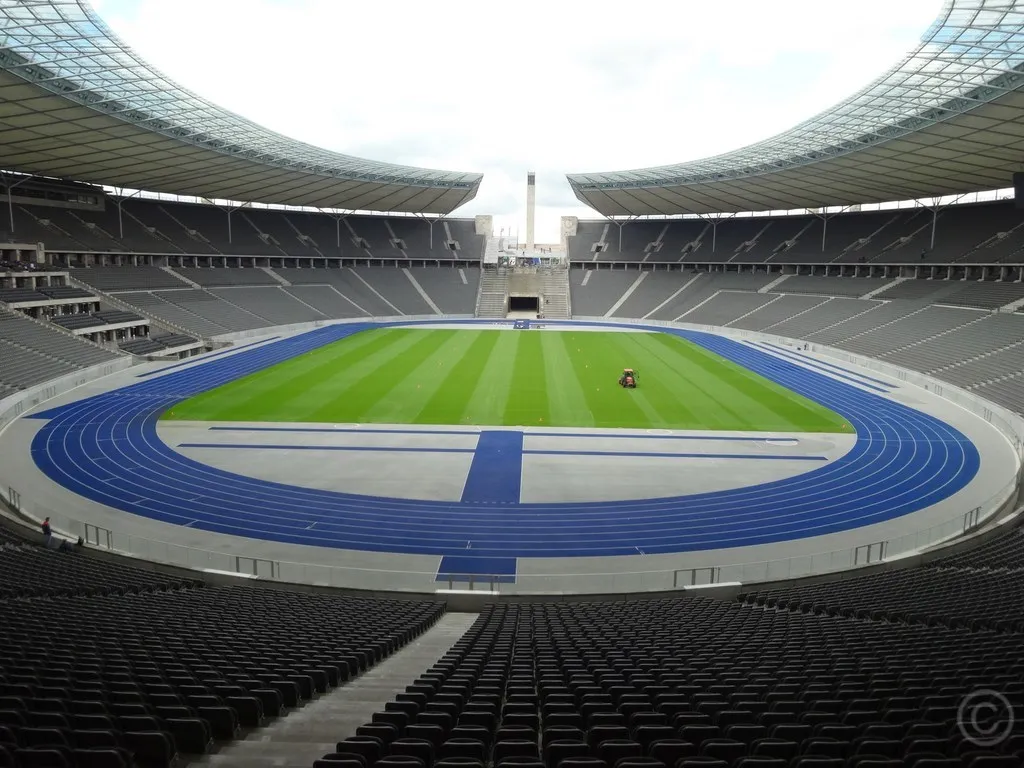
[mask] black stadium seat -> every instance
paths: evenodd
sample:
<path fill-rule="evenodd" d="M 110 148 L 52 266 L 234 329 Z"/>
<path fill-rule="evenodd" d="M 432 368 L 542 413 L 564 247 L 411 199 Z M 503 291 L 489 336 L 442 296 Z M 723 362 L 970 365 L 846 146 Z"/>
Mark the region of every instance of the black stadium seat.
<path fill-rule="evenodd" d="M 726 602 L 705 597 L 600 603 L 503 603 L 489 606 L 454 648 L 384 708 L 393 714 L 356 730 L 367 735 L 375 728 L 385 738 L 360 751 L 369 766 L 398 764 L 411 758 L 447 768 L 478 763 L 509 766 L 542 765 L 546 768 L 855 768 L 893 768 L 961 758 L 963 768 L 1001 768 L 1017 758 L 996 747 L 978 750 L 956 730 L 957 706 L 966 694 L 980 686 L 1002 691 L 1024 714 L 1024 671 L 1017 634 L 930 623 L 894 622 L 889 616 L 857 618 L 797 607 L 768 609 L 749 599 Z M 458 724 L 438 739 L 416 725 L 425 714 L 441 711 L 445 717 L 429 718 L 433 727 L 444 728 L 450 715 Z M 536 717 L 539 730 L 528 728 L 520 718 Z M 815 587 L 827 603 L 829 584 Z"/>
<path fill-rule="evenodd" d="M 0 548 L 0 765 L 165 768 L 181 757 L 206 754 L 214 743 L 238 738 L 240 727 L 254 728 L 349 679 L 357 671 L 378 662 L 427 629 L 444 611 L 437 602 L 337 597 L 250 587 L 208 587 L 202 582 L 91 557 L 86 553 L 65 554 L 18 540 Z M 434 729 L 439 740 L 453 721 L 441 712 L 425 717 L 421 729 Z M 377 755 L 364 750 L 371 760 L 348 754 L 348 768 L 370 768 Z M 355 752 L 371 742 L 379 752 L 381 742 L 355 739 L 347 749 Z"/>

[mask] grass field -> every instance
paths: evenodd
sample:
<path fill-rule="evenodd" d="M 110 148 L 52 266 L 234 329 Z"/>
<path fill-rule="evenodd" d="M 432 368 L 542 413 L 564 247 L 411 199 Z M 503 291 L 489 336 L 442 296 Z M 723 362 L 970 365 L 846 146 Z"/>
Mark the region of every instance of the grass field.
<path fill-rule="evenodd" d="M 810 432 L 853 432 L 837 414 L 684 339 L 660 333 L 413 329 L 369 330 L 196 396 L 174 407 L 164 418 L 182 420 L 638 428 Z M 635 390 L 622 390 L 616 382 L 624 366 L 636 368 L 640 386 Z"/>

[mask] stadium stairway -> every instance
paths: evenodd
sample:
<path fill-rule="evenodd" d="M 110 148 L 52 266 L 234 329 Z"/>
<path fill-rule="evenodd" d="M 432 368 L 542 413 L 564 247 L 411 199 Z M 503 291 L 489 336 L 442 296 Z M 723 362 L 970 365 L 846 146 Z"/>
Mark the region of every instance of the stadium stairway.
<path fill-rule="evenodd" d="M 219 768 L 308 768 L 323 755 L 335 752 L 337 742 L 356 735 L 356 728 L 372 721 L 374 713 L 384 711 L 386 703 L 393 700 L 451 649 L 465 634 L 477 619 L 477 614 L 447 612 L 432 627 L 406 646 L 360 676 L 264 727 L 253 732 L 250 737 L 233 742 L 220 751 L 189 762 L 189 766 L 215 766 Z"/>
<path fill-rule="evenodd" d="M 559 266 L 557 267 L 541 267 L 538 274 L 540 285 L 540 290 L 544 298 L 543 306 L 544 318 L 567 319 L 571 317 L 569 275 L 567 266 Z"/>
<path fill-rule="evenodd" d="M 486 266 L 482 271 L 477 300 L 475 316 L 485 318 L 505 318 L 507 314 L 509 273 L 503 269 Z"/>

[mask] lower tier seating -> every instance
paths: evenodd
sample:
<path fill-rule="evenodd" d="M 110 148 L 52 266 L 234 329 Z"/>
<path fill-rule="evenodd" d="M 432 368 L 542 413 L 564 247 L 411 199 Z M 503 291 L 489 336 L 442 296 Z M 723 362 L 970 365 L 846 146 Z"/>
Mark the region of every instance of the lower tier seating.
<path fill-rule="evenodd" d="M 241 728 L 254 728 L 363 672 L 427 629 L 444 610 L 434 602 L 365 599 L 297 593 L 256 587 L 190 588 L 163 591 L 0 601 L 0 765 L 39 766 L 139 765 L 143 768 L 166 768 L 177 763 L 179 755 L 205 754 L 214 743 L 238 738 Z"/>
<path fill-rule="evenodd" d="M 344 766 L 378 768 L 481 768 L 486 765 L 543 768 L 873 768 L 1007 768 L 1020 765 L 1024 737 L 1007 735 L 998 745 L 979 746 L 955 725 L 963 696 L 981 687 L 1000 691 L 1017 711 L 984 710 L 976 724 L 988 733 L 1001 732 L 1024 712 L 1024 663 L 1019 652 L 1020 635 L 867 621 L 839 616 L 772 610 L 759 606 L 696 598 L 606 603 L 503 604 L 489 607 L 454 648 L 314 767 Z"/>

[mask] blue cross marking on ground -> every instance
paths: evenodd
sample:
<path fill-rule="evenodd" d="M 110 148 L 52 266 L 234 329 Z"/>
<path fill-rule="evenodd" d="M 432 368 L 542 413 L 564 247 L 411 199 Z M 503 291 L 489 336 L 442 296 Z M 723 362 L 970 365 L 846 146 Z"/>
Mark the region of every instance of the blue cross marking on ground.
<path fill-rule="evenodd" d="M 481 432 L 473 459 L 463 490 L 461 501 L 467 502 L 519 503 L 520 495 L 524 434 L 518 431 L 486 430 Z"/>

